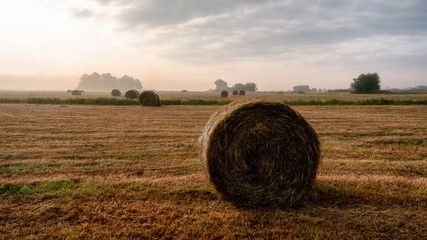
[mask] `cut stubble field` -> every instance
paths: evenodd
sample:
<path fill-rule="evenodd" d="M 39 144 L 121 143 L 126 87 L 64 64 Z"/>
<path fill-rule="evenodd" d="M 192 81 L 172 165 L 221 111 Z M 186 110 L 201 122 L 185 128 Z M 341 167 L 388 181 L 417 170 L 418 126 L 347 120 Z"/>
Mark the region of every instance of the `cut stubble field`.
<path fill-rule="evenodd" d="M 314 194 L 297 208 L 281 209 L 247 209 L 237 208 L 222 199 L 208 182 L 202 167 L 198 140 L 210 116 L 221 106 L 167 106 L 159 107 L 74 105 L 0 104 L 0 239 L 38 238 L 89 239 L 115 238 L 120 239 L 136 238 L 225 239 L 246 238 L 281 239 L 427 239 L 427 150 L 426 146 L 427 126 L 427 106 L 293 106 L 310 122 L 320 137 L 322 153 Z"/>

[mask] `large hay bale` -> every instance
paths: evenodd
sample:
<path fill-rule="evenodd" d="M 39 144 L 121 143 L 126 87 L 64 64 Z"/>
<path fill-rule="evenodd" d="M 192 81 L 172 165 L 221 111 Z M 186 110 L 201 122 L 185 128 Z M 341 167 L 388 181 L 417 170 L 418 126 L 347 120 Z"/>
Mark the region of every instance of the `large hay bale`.
<path fill-rule="evenodd" d="M 232 93 L 232 95 L 238 95 L 238 91 L 236 90 L 235 89 Z"/>
<path fill-rule="evenodd" d="M 224 90 L 221 92 L 221 97 L 228 97 L 228 91 Z"/>
<path fill-rule="evenodd" d="M 160 101 L 158 94 L 153 91 L 143 91 L 139 97 L 139 102 L 144 106 L 161 106 Z"/>
<path fill-rule="evenodd" d="M 67 93 L 72 93 L 73 90 L 69 90 L 71 89 L 67 90 Z"/>
<path fill-rule="evenodd" d="M 80 90 L 74 90 L 70 93 L 73 95 L 81 95 L 82 93 L 82 91 Z"/>
<path fill-rule="evenodd" d="M 227 200 L 238 206 L 249 207 L 278 207 L 283 208 L 297 205 L 312 189 L 316 174 L 320 157 L 319 140 L 316 133 L 307 121 L 299 114 L 286 105 L 280 103 L 266 102 L 254 102 L 250 103 L 231 103 L 211 117 L 201 138 L 203 164 L 209 179 L 216 189 Z"/>
<path fill-rule="evenodd" d="M 125 94 L 125 98 L 132 99 L 138 99 L 140 95 L 140 94 L 137 90 L 131 89 L 133 90 L 128 90 Z"/>
<path fill-rule="evenodd" d="M 121 96 L 121 91 L 117 89 L 113 89 L 111 93 L 112 96 Z"/>
<path fill-rule="evenodd" d="M 239 93 L 239 95 L 244 96 L 245 95 L 245 91 L 244 90 L 240 90 Z"/>

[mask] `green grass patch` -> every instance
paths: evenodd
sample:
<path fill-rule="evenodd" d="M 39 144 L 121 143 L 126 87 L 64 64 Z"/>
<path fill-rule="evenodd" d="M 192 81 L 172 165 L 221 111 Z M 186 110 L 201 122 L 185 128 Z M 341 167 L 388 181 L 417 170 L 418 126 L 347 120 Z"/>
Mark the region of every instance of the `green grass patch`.
<path fill-rule="evenodd" d="M 130 99 L 125 99 L 107 98 L 102 97 L 98 98 L 70 98 L 66 99 L 54 98 L 29 98 L 25 99 L 7 98 L 0 98 L 0 103 L 18 103 L 41 104 L 67 104 L 90 105 L 139 105 L 138 100 Z"/>
<path fill-rule="evenodd" d="M 161 102 L 162 105 L 224 105 L 228 104 L 232 102 L 231 100 L 213 100 L 193 99 L 181 100 L 179 99 L 162 99 Z"/>
<path fill-rule="evenodd" d="M 49 181 L 41 185 L 40 188 L 43 191 L 54 192 L 56 191 L 67 190 L 71 189 L 71 183 L 66 181 L 53 182 Z"/>
<path fill-rule="evenodd" d="M 54 98 L 29 98 L 25 99 L 11 98 L 0 98 L 0 103 L 18 103 L 41 104 L 65 104 L 88 105 L 141 105 L 136 99 L 122 99 L 101 97 L 99 98 L 70 98 L 66 99 Z M 284 103 L 290 105 L 363 105 L 427 105 L 427 99 L 416 100 L 412 99 L 401 100 L 397 99 L 387 99 L 381 98 L 375 99 L 353 100 L 343 100 L 332 98 L 334 99 L 322 100 L 285 100 Z M 161 105 L 225 105 L 231 103 L 231 100 L 215 100 L 193 99 L 188 99 L 184 100 L 178 99 L 161 99 Z"/>
<path fill-rule="evenodd" d="M 284 103 L 290 105 L 427 105 L 427 99 L 415 100 L 410 99 L 404 100 L 385 99 L 381 98 L 377 99 L 352 100 L 343 100 L 337 99 L 333 98 L 335 99 L 321 100 L 285 100 Z"/>
<path fill-rule="evenodd" d="M 47 193 L 52 195 L 53 194 L 61 192 L 66 192 L 71 190 L 71 182 L 65 181 L 48 181 L 38 184 L 4 184 L 0 185 L 0 195 L 26 194 L 39 193 Z"/>
<path fill-rule="evenodd" d="M 16 185 L 10 184 L 4 184 L 0 186 L 0 195 L 7 194 L 5 195 L 15 194 L 19 193 L 22 187 L 25 187 L 23 186 Z"/>
<path fill-rule="evenodd" d="M 98 98 L 70 98 L 66 99 L 54 98 L 29 98 L 25 99 L 11 98 L 0 98 L 0 103 L 18 103 L 41 104 L 65 104 L 88 105 L 140 105 L 139 101 L 134 99 L 127 99 L 107 98 L 102 97 Z M 230 100 L 214 100 L 192 99 L 183 100 L 177 99 L 162 99 L 161 102 L 162 105 L 225 105 L 232 102 Z"/>
<path fill-rule="evenodd" d="M 0 165 L 0 173 L 5 173 L 9 174 L 22 173 L 26 171 L 29 167 L 28 164 L 20 163 L 11 163 L 9 164 L 4 164 Z"/>

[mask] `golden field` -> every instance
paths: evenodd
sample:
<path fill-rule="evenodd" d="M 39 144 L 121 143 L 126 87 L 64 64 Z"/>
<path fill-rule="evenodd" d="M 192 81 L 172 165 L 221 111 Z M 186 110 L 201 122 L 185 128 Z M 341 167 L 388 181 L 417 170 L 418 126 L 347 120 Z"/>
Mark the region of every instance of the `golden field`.
<path fill-rule="evenodd" d="M 165 106 L 159 107 L 74 105 L 0 104 L 0 239 L 254 239 L 427 239 L 427 113 L 427 105 L 391 106 L 294 106 L 313 126 L 321 140 L 322 156 L 313 195 L 300 208 L 284 209 L 238 209 L 220 197 L 207 180 L 201 164 L 198 139 L 210 117 L 221 106 Z M 290 93 L 248 93 L 245 99 L 281 101 L 287 99 L 361 99 L 378 97 L 342 93 L 294 94 Z M 219 99 L 214 93 L 157 92 L 161 98 L 176 99 L 196 98 Z M 71 97 L 64 93 L 18 93 L 1 92 L 0 97 Z M 426 94 L 408 95 L 381 95 L 382 98 L 413 99 L 426 99 Z M 109 93 L 84 93 L 82 97 L 109 97 Z"/>

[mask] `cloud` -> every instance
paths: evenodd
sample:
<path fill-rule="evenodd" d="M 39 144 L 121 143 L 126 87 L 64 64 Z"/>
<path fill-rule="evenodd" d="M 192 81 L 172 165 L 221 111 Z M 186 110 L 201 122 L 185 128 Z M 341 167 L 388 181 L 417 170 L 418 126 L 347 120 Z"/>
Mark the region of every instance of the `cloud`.
<path fill-rule="evenodd" d="M 74 17 L 81 18 L 88 18 L 92 17 L 96 15 L 95 12 L 89 9 L 72 9 L 71 12 Z"/>
<path fill-rule="evenodd" d="M 360 1 L 331 0 L 325 1 L 284 1 L 272 0 L 268 1 L 244 0 L 229 1 L 224 0 L 201 1 L 197 0 L 151 0 L 147 1 L 113 1 L 117 6 L 122 5 L 128 6 L 116 18 L 125 26 L 131 28 L 154 28 L 179 25 L 193 21 L 209 18 L 218 20 L 214 17 L 227 16 L 217 22 L 206 21 L 205 24 L 199 24 L 200 28 L 207 27 L 214 27 L 219 30 L 225 31 L 238 28 L 244 29 L 257 27 L 268 30 L 272 28 L 291 30 L 295 32 L 304 31 L 310 32 L 314 29 L 323 30 L 330 30 L 337 26 L 342 28 L 351 29 L 360 33 L 364 31 L 396 34 L 397 32 L 420 31 L 425 33 L 427 24 L 427 3 L 421 0 L 417 1 L 372 1 L 368 0 Z"/>
<path fill-rule="evenodd" d="M 225 13 L 232 12 L 236 9 L 243 8 L 247 8 L 267 2 L 262 0 L 237 0 L 233 1 L 223 0 L 213 0 L 209 1 L 191 0 L 177 1 L 179 0 L 149 0 L 147 1 L 137 1 L 120 14 L 119 19 L 122 23 L 130 27 L 140 26 L 147 27 L 158 27 L 168 25 L 176 25 L 184 23 L 191 20 L 224 14 Z"/>
<path fill-rule="evenodd" d="M 345 43 L 348 47 L 352 44 L 376 44 L 379 35 L 382 39 L 397 38 L 404 42 L 387 41 L 386 47 L 393 47 L 412 43 L 408 38 L 427 39 L 427 2 L 422 0 L 399 1 L 395 0 L 364 0 L 360 1 L 338 0 L 312 1 L 280 0 L 238 0 L 234 1 L 222 0 L 203 1 L 197 0 L 150 0 L 144 1 L 120 0 L 94 0 L 99 4 L 121 9 L 112 16 L 120 26 L 117 30 L 135 33 L 136 45 L 158 47 L 160 56 L 194 62 L 209 62 L 218 60 L 231 61 L 243 58 L 277 58 L 282 60 L 299 58 L 305 61 L 313 61 L 311 54 L 327 55 L 334 54 L 337 59 L 346 54 L 336 50 Z M 363 49 L 352 56 L 356 61 L 364 51 Z M 420 51 L 426 47 L 425 43 L 417 45 Z M 400 55 L 410 54 L 409 50 Z"/>

